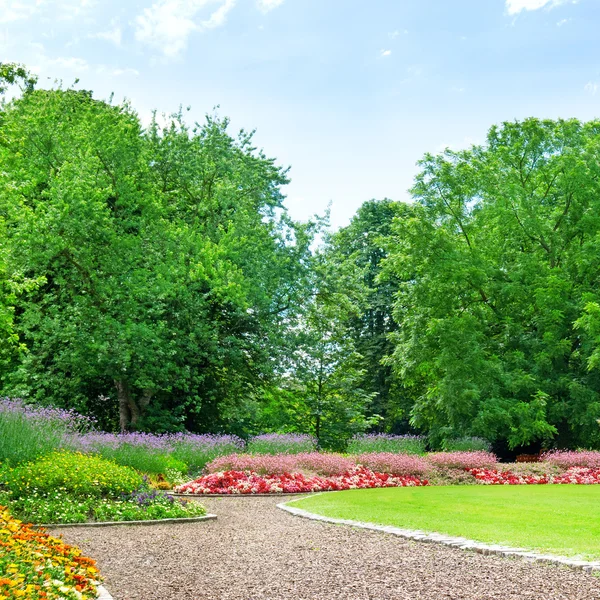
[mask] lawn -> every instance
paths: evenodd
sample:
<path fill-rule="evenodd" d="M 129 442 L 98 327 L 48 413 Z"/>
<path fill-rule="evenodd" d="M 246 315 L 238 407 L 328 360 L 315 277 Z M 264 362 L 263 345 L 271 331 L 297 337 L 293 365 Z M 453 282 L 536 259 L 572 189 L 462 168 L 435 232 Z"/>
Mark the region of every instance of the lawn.
<path fill-rule="evenodd" d="M 452 486 L 355 490 L 329 493 L 293 501 L 292 506 L 326 516 L 447 534 L 485 542 L 498 543 L 543 551 L 558 555 L 600 559 L 600 486 L 568 485 L 524 486 Z"/>

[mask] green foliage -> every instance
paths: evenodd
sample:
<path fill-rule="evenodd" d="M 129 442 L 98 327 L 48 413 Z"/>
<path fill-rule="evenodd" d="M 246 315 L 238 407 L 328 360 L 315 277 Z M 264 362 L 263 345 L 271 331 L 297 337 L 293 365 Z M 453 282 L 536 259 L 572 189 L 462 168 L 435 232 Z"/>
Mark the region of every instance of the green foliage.
<path fill-rule="evenodd" d="M 140 502 L 134 497 L 118 500 L 93 496 L 77 496 L 61 491 L 40 495 L 37 491 L 21 499 L 10 501 L 11 512 L 21 520 L 39 524 L 101 522 L 145 520 L 154 520 L 168 518 L 189 518 L 206 514 L 204 507 L 197 502 L 182 502 L 172 499 L 166 494 L 159 494 L 144 502 Z"/>
<path fill-rule="evenodd" d="M 434 446 L 449 438 L 475 435 L 513 447 L 554 443 L 561 446 L 600 445 L 600 376 L 593 367 L 597 340 L 592 316 L 599 270 L 600 191 L 598 174 L 600 161 L 599 122 L 525 120 L 491 128 L 485 146 L 423 158 L 413 193 L 416 202 L 395 222 L 393 235 L 387 240 L 386 274 L 400 281 L 393 314 L 399 329 L 391 335 L 395 347 L 390 359 L 410 398 L 411 425 L 430 434 Z"/>
<path fill-rule="evenodd" d="M 12 412 L 0 411 L 0 462 L 16 465 L 36 459 L 65 446 L 65 435 L 70 432 L 60 420 L 33 420 L 22 412 L 16 411 Z"/>
<path fill-rule="evenodd" d="M 130 467 L 144 474 L 165 474 L 169 471 L 174 471 L 182 475 L 187 474 L 189 469 L 186 463 L 176 458 L 170 453 L 163 452 L 139 445 L 129 444 L 122 444 L 116 447 L 112 447 L 109 445 L 99 445 L 97 451 L 99 455 L 119 465 Z"/>
<path fill-rule="evenodd" d="M 481 451 L 490 452 L 492 448 L 490 443 L 486 440 L 479 437 L 467 436 L 460 438 L 455 438 L 447 439 L 442 442 L 442 450 L 449 452 L 457 452 Z"/>
<path fill-rule="evenodd" d="M 13 499 L 21 499 L 36 493 L 41 496 L 51 496 L 56 492 L 63 492 L 73 497 L 117 498 L 122 494 L 130 494 L 142 485 L 142 478 L 136 471 L 100 457 L 68 452 L 54 452 L 37 460 L 12 469 L 4 470 L 2 483 L 6 486 Z"/>
<path fill-rule="evenodd" d="M 283 212 L 280 186 L 287 182 L 286 172 L 252 146 L 252 135 L 243 131 L 235 138 L 228 134 L 228 120 L 212 116 L 190 129 L 178 113 L 163 129 L 154 121 L 145 132 L 129 104 L 114 105 L 93 99 L 91 92 L 59 89 L 31 91 L 1 107 L 0 147 L 0 286 L 15 290 L 0 301 L 0 329 L 11 342 L 0 347 L 0 380 L 6 393 L 41 402 L 50 402 L 96 415 L 106 429 L 215 430 L 248 396 L 270 385 L 282 348 L 282 323 L 296 311 L 312 234 L 310 226 L 296 226 Z"/>
<path fill-rule="evenodd" d="M 385 242 L 392 234 L 394 219 L 403 217 L 407 210 L 404 204 L 386 199 L 366 201 L 359 209 L 349 225 L 342 228 L 330 238 L 328 259 L 338 268 L 350 273 L 361 287 L 363 294 L 347 317 L 347 335 L 352 338 L 355 349 L 361 356 L 362 376 L 359 387 L 375 395 L 369 409 L 369 415 L 382 415 L 387 430 L 407 430 L 408 416 L 405 409 L 405 399 L 389 364 L 383 364 L 382 360 L 393 351 L 393 344 L 389 335 L 398 328 L 393 316 L 394 297 L 399 284 L 394 275 L 382 278 L 382 265 L 388 254 Z"/>
<path fill-rule="evenodd" d="M 348 453 L 353 454 L 378 453 L 409 454 L 424 455 L 426 448 L 426 438 L 423 436 L 415 436 L 409 435 L 401 436 L 397 436 L 382 434 L 372 434 L 368 435 L 358 435 L 354 437 L 349 441 L 347 449 Z"/>

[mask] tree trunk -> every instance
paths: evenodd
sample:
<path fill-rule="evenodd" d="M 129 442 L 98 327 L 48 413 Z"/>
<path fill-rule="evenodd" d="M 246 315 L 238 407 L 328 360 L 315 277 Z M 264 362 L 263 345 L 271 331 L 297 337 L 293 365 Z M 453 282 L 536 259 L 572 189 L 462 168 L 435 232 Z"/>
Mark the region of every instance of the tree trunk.
<path fill-rule="evenodd" d="M 122 380 L 114 380 L 115 385 L 117 390 L 117 394 L 119 406 L 119 424 L 121 433 L 126 432 L 131 419 L 130 402 L 130 396 L 129 387 L 126 381 Z"/>

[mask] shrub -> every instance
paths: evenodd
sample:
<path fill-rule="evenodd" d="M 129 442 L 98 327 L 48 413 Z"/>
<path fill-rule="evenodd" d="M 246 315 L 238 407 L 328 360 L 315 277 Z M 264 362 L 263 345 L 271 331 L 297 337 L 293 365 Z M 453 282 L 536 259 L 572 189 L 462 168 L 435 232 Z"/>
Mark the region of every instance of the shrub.
<path fill-rule="evenodd" d="M 462 437 L 460 438 L 453 438 L 445 440 L 442 445 L 444 451 L 449 452 L 463 452 L 478 451 L 491 452 L 491 444 L 483 438 L 479 437 Z"/>
<path fill-rule="evenodd" d="M 348 448 L 348 452 L 354 454 L 377 453 L 422 454 L 425 452 L 426 440 L 425 436 L 410 435 L 395 435 L 380 433 L 375 434 L 360 434 L 356 435 L 349 441 Z"/>
<path fill-rule="evenodd" d="M 74 412 L 60 409 L 38 407 L 25 404 L 22 400 L 13 400 L 6 398 L 0 400 L 0 462 L 6 462 L 14 466 L 21 463 L 34 460 L 57 449 L 70 447 L 76 434 L 88 429 L 92 426 L 93 421 Z"/>
<path fill-rule="evenodd" d="M 252 454 L 295 454 L 311 452 L 315 450 L 317 446 L 316 438 L 305 434 L 297 434 L 291 433 L 285 434 L 269 433 L 250 438 L 247 444 L 247 451 Z"/>
<path fill-rule="evenodd" d="M 480 451 L 474 452 L 449 452 L 431 453 L 427 455 L 426 459 L 432 464 L 441 468 L 452 468 L 467 469 L 492 467 L 496 465 L 497 459 L 493 453 Z"/>
<path fill-rule="evenodd" d="M 559 467 L 563 469 L 567 469 L 571 467 L 586 467 L 596 469 L 600 469 L 600 451 L 594 451 L 583 450 L 575 451 L 564 451 L 557 450 L 544 453 L 540 459 L 545 463 Z"/>
<path fill-rule="evenodd" d="M 91 600 L 97 598 L 99 574 L 94 561 L 83 556 L 78 548 L 66 544 L 61 540 L 50 536 L 43 531 L 39 531 L 13 518 L 5 507 L 0 506 L 0 545 L 3 549 L 0 553 L 0 598 L 14 598 L 21 597 L 30 600 L 39 600 L 43 598 L 50 600 Z"/>
<path fill-rule="evenodd" d="M 3 480 L 12 498 L 21 498 L 37 493 L 43 496 L 49 496 L 56 491 L 66 492 L 75 498 L 84 496 L 116 498 L 123 494 L 130 494 L 142 485 L 143 479 L 137 472 L 130 468 L 118 465 L 101 457 L 62 451 L 50 454 L 37 460 L 3 472 Z"/>
<path fill-rule="evenodd" d="M 261 475 L 283 475 L 284 473 L 305 472 L 315 473 L 322 476 L 338 475 L 354 467 L 354 461 L 339 454 L 329 454 L 313 452 L 291 455 L 287 454 L 267 455 L 234 454 L 217 458 L 205 466 L 206 473 L 215 473 L 225 471 L 251 471 Z"/>
<path fill-rule="evenodd" d="M 378 473 L 388 473 L 396 475 L 408 475 L 419 476 L 427 474 L 432 470 L 432 466 L 425 460 L 419 456 L 412 455 L 381 452 L 382 453 L 369 453 L 361 454 L 355 457 L 356 462 Z"/>

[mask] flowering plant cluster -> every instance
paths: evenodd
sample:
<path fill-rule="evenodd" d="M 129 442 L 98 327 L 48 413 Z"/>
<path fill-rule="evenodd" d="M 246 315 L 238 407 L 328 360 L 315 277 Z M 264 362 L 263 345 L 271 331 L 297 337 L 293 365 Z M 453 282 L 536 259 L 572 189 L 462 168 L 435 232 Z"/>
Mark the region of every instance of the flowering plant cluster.
<path fill-rule="evenodd" d="M 445 468 L 458 468 L 463 469 L 492 468 L 497 462 L 497 458 L 493 453 L 484 451 L 458 451 L 454 452 L 445 452 L 431 453 L 427 455 L 427 460 L 436 467 Z"/>
<path fill-rule="evenodd" d="M 341 475 L 328 477 L 312 476 L 306 476 L 300 473 L 286 473 L 279 475 L 262 476 L 252 471 L 229 471 L 210 474 L 178 487 L 176 491 L 181 493 L 198 494 L 255 494 L 315 492 L 390 487 L 398 487 L 427 485 L 427 481 L 423 481 L 413 476 L 396 476 L 385 473 L 375 473 L 369 469 L 359 466 L 347 471 Z"/>
<path fill-rule="evenodd" d="M 99 573 L 93 560 L 83 556 L 78 548 L 66 544 L 13 518 L 5 507 L 0 506 L 0 600 L 9 600 L 20 598 L 31 600 L 92 600 L 98 597 Z"/>
<path fill-rule="evenodd" d="M 355 459 L 357 463 L 380 473 L 388 473 L 398 475 L 405 475 L 422 476 L 432 472 L 432 465 L 424 458 L 415 455 L 388 453 L 390 452 L 381 452 L 379 453 L 367 453 L 356 456 Z"/>
<path fill-rule="evenodd" d="M 582 484 L 586 485 L 595 484 L 600 484 L 600 469 L 593 469 L 585 467 L 571 467 L 566 472 L 559 474 L 534 474 L 522 474 L 514 473 L 510 470 L 500 471 L 493 469 L 470 469 L 469 472 L 474 476 L 478 483 L 489 485 L 520 485 L 543 484 Z"/>
<path fill-rule="evenodd" d="M 588 451 L 584 450 L 576 451 L 563 451 L 557 450 L 545 453 L 541 456 L 541 460 L 546 463 L 567 469 L 571 467 L 584 467 L 600 469 L 600 451 Z"/>
<path fill-rule="evenodd" d="M 339 454 L 311 452 L 309 453 L 266 455 L 234 454 L 227 456 L 218 457 L 206 465 L 205 472 L 214 473 L 225 471 L 252 471 L 262 475 L 280 475 L 284 473 L 306 472 L 325 476 L 338 475 L 356 466 L 355 461 Z"/>
<path fill-rule="evenodd" d="M 60 490 L 78 496 L 111 497 L 115 498 L 124 493 L 131 493 L 142 485 L 142 478 L 136 471 L 99 457 L 63 451 L 58 451 L 45 456 L 37 460 L 6 471 L 2 474 L 2 481 L 7 487 L 13 498 L 22 498 L 36 493 L 47 495 Z"/>

